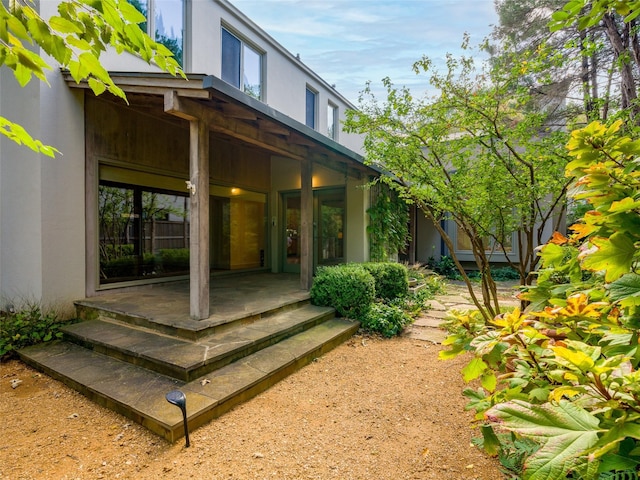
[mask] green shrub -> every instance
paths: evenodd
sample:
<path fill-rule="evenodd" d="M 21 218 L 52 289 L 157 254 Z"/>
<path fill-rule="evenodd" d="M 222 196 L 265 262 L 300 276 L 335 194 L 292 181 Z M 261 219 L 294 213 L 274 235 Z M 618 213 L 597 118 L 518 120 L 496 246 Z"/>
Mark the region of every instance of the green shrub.
<path fill-rule="evenodd" d="M 399 263 L 387 262 L 374 263 L 364 263 L 363 266 L 374 278 L 375 284 L 376 297 L 386 300 L 402 297 L 407 295 L 409 286 L 408 277 L 408 272 L 407 267 Z"/>
<path fill-rule="evenodd" d="M 495 281 L 516 280 L 520 280 L 520 275 L 514 268 L 507 266 L 503 267 L 493 268 L 491 270 L 491 275 Z"/>
<path fill-rule="evenodd" d="M 334 307 L 339 315 L 357 320 L 362 320 L 370 309 L 375 297 L 375 283 L 373 277 L 361 265 L 350 264 L 318 268 L 310 293 L 312 303 L 317 305 Z"/>
<path fill-rule="evenodd" d="M 404 310 L 401 304 L 397 302 L 389 304 L 381 302 L 379 303 L 374 303 L 365 317 L 361 321 L 362 327 L 367 330 L 379 333 L 385 337 L 389 338 L 398 334 L 403 330 L 405 326 L 412 322 L 411 318 Z"/>
<path fill-rule="evenodd" d="M 438 274 L 446 278 L 454 280 L 460 280 L 461 276 L 453 260 L 450 256 L 444 255 L 437 262 L 434 257 L 430 257 L 427 263 L 428 267 Z"/>
<path fill-rule="evenodd" d="M 12 357 L 18 349 L 39 343 L 62 337 L 62 333 L 58 329 L 65 323 L 57 318 L 57 314 L 50 312 L 44 315 L 39 306 L 30 306 L 18 312 L 0 312 L 0 359 L 3 360 Z"/>

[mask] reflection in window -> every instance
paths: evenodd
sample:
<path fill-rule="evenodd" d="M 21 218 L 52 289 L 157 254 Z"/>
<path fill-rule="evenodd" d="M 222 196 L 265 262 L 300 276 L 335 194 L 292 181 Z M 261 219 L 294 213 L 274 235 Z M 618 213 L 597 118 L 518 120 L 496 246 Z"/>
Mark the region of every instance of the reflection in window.
<path fill-rule="evenodd" d="M 183 47 L 184 11 L 184 4 L 183 0 L 129 0 L 129 2 L 147 18 L 146 22 L 139 26 L 159 43 L 167 47 L 174 55 L 179 64 L 183 66 Z"/>
<path fill-rule="evenodd" d="M 334 264 L 342 262 L 344 255 L 343 251 L 344 213 L 344 194 L 325 195 L 319 194 L 319 208 L 320 226 L 318 244 L 318 264 Z"/>
<path fill-rule="evenodd" d="M 327 136 L 333 140 L 337 140 L 338 126 L 338 107 L 330 103 L 329 102 L 327 110 Z"/>
<path fill-rule="evenodd" d="M 247 94 L 259 100 L 262 98 L 262 55 L 223 27 L 222 32 L 222 79 Z"/>
<path fill-rule="evenodd" d="M 99 188 L 99 237 L 100 279 L 101 283 L 107 283 L 189 273 L 189 199 L 186 195 L 162 192 L 133 186 L 124 186 L 102 182 Z"/>
<path fill-rule="evenodd" d="M 306 92 L 306 111 L 305 124 L 309 127 L 315 129 L 316 123 L 316 101 L 317 93 L 307 87 Z"/>
<path fill-rule="evenodd" d="M 460 226 L 456 225 L 456 251 L 472 252 L 473 248 L 472 247 L 471 240 Z M 495 243 L 493 239 L 489 237 L 485 237 L 483 240 L 486 252 L 492 252 L 498 250 L 499 246 Z M 513 235 L 509 234 L 505 239 L 503 243 L 505 245 L 507 253 L 511 253 L 513 250 L 512 246 L 513 244 Z"/>

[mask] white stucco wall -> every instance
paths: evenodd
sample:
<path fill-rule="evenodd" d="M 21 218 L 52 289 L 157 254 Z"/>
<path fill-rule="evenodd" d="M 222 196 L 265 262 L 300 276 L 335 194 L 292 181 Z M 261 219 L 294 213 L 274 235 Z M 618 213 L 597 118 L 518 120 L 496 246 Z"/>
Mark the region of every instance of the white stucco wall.
<path fill-rule="evenodd" d="M 43 293 L 42 274 L 42 224 L 41 169 L 42 157 L 23 146 L 19 146 L 4 136 L 0 136 L 0 303 L 3 307 L 8 303 L 19 305 L 25 302 L 40 301 Z M 0 68 L 0 115 L 20 124 L 36 138 L 41 136 L 39 112 L 40 89 L 39 82 L 34 80 L 22 89 L 15 80 L 12 72 L 6 68 Z"/>
<path fill-rule="evenodd" d="M 40 112 L 43 138 L 45 142 L 56 146 L 62 152 L 55 159 L 43 158 L 41 169 L 42 221 L 43 291 L 44 299 L 49 302 L 59 301 L 65 304 L 85 297 L 85 160 L 83 95 L 81 91 L 67 88 L 58 72 L 52 72 L 48 78 L 52 90 L 59 93 L 50 96 L 47 85 L 41 84 L 41 88 L 48 91 L 41 93 L 41 108 Z"/>

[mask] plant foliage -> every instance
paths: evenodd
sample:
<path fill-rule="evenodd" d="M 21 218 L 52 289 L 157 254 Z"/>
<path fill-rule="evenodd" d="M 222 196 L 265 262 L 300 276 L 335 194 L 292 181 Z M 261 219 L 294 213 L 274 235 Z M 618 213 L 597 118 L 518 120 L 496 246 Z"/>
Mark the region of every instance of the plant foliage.
<path fill-rule="evenodd" d="M 360 264 L 347 264 L 335 266 L 319 267 L 316 273 L 310 293 L 312 304 L 333 307 L 342 316 L 357 320 L 362 320 L 368 312 L 375 298 L 375 280 Z"/>
<path fill-rule="evenodd" d="M 486 322 L 475 312 L 456 313 L 449 321 L 451 333 L 445 343 L 450 347 L 440 355 L 446 359 L 466 351 L 473 352 L 473 358 L 463 371 L 465 381 L 480 379 L 481 389 L 465 391 L 478 416 L 540 444 L 540 449 L 526 460 L 522 478 L 526 480 L 574 478 L 595 479 L 600 475 L 637 469 L 640 461 L 640 352 L 638 348 L 640 328 L 640 220 L 640 141 L 631 139 L 622 132 L 622 122 L 616 122 L 608 126 L 596 122 L 573 132 L 567 146 L 572 161 L 566 166 L 566 175 L 573 179 L 569 193 L 574 198 L 588 202 L 590 209 L 572 228 L 573 232 L 568 238 L 557 233 L 540 251 L 542 265 L 535 286 L 529 287 L 520 295 L 532 303 L 527 311 L 514 310 Z"/>
<path fill-rule="evenodd" d="M 61 338 L 62 334 L 58 329 L 65 323 L 58 319 L 57 315 L 53 312 L 43 313 L 40 307 L 33 305 L 20 310 L 16 312 L 0 312 L 0 361 L 12 357 L 18 349 L 39 343 Z"/>

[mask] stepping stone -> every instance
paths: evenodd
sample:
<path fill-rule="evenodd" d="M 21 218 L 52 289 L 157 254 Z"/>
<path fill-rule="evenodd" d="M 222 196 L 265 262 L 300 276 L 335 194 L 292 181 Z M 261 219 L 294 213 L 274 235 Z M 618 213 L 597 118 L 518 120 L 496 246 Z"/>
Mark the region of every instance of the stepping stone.
<path fill-rule="evenodd" d="M 424 316 L 417 319 L 413 324 L 413 326 L 420 327 L 424 327 L 439 328 L 442 323 L 442 318 L 432 318 L 428 316 Z"/>

